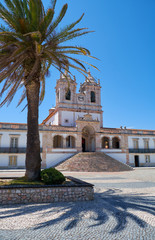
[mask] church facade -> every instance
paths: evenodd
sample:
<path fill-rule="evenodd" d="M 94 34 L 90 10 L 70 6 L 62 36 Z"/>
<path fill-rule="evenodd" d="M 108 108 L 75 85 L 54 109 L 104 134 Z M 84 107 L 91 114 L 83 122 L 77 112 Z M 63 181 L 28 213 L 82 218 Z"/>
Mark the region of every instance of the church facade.
<path fill-rule="evenodd" d="M 146 166 L 155 166 L 155 130 L 146 130 L 119 128 L 109 128 L 103 127 L 103 113 L 101 103 L 101 90 L 100 81 L 94 79 L 89 71 L 85 81 L 80 86 L 79 92 L 77 93 L 77 87 L 76 78 L 72 79 L 69 75 L 66 78 L 66 74 L 60 76 L 56 84 L 56 107 L 49 110 L 49 114 L 39 127 L 40 131 L 40 138 L 42 162 L 42 167 L 45 168 L 54 166 L 74 155 L 80 152 L 103 152 L 117 160 L 133 167 Z M 27 125 L 26 124 L 10 123 L 0 123 L 0 168 L 25 168 L 25 162 Z"/>

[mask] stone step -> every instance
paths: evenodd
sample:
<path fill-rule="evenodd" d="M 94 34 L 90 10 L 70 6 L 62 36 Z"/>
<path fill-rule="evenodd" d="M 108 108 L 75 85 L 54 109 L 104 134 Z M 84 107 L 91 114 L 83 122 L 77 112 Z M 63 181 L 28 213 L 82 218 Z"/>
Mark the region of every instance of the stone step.
<path fill-rule="evenodd" d="M 125 164 L 124 164 L 117 160 L 109 156 L 104 153 L 95 152 L 91 153 L 90 152 L 88 153 L 79 153 L 67 160 L 57 166 L 56 168 L 61 171 L 76 171 L 95 172 L 102 172 L 107 171 L 111 172 L 118 171 L 128 171 L 133 170 L 131 167 Z"/>

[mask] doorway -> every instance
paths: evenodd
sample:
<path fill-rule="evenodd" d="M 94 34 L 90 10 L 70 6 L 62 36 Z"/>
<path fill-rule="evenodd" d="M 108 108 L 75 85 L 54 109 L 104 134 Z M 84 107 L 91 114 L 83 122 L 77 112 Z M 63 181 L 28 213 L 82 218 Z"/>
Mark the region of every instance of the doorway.
<path fill-rule="evenodd" d="M 135 167 L 139 167 L 139 156 L 137 155 L 134 156 L 135 160 Z"/>
<path fill-rule="evenodd" d="M 82 152 L 86 152 L 86 142 L 85 138 L 82 138 Z"/>
<path fill-rule="evenodd" d="M 82 151 L 85 152 L 95 152 L 95 132 L 93 127 L 91 126 L 85 126 L 82 131 Z"/>

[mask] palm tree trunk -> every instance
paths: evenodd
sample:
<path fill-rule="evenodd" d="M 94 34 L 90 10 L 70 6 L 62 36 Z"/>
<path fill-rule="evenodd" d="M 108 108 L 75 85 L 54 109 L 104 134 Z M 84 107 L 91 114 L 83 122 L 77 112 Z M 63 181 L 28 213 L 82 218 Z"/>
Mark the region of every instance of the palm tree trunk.
<path fill-rule="evenodd" d="M 27 85 L 26 86 L 27 101 L 28 105 L 28 109 L 27 126 L 28 126 L 27 133 L 27 141 L 26 160 L 26 170 L 25 177 L 29 180 L 39 180 L 40 178 L 41 164 L 40 149 L 39 130 L 38 122 L 39 102 L 39 95 L 40 85 L 39 81 L 35 80 L 37 81 L 33 81 Z"/>

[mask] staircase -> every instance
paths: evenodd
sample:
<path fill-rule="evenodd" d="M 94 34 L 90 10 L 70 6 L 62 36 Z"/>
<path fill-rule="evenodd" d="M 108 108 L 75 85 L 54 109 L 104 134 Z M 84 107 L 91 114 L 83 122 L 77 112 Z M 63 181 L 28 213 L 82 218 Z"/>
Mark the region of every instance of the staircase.
<path fill-rule="evenodd" d="M 95 172 L 114 172 L 125 171 L 129 171 L 133 170 L 132 167 L 129 166 L 120 162 L 121 161 L 116 160 L 113 158 L 104 153 L 98 152 L 93 152 L 95 153 L 89 152 L 85 153 L 79 153 L 65 161 L 56 167 L 59 171 L 68 171 Z"/>

